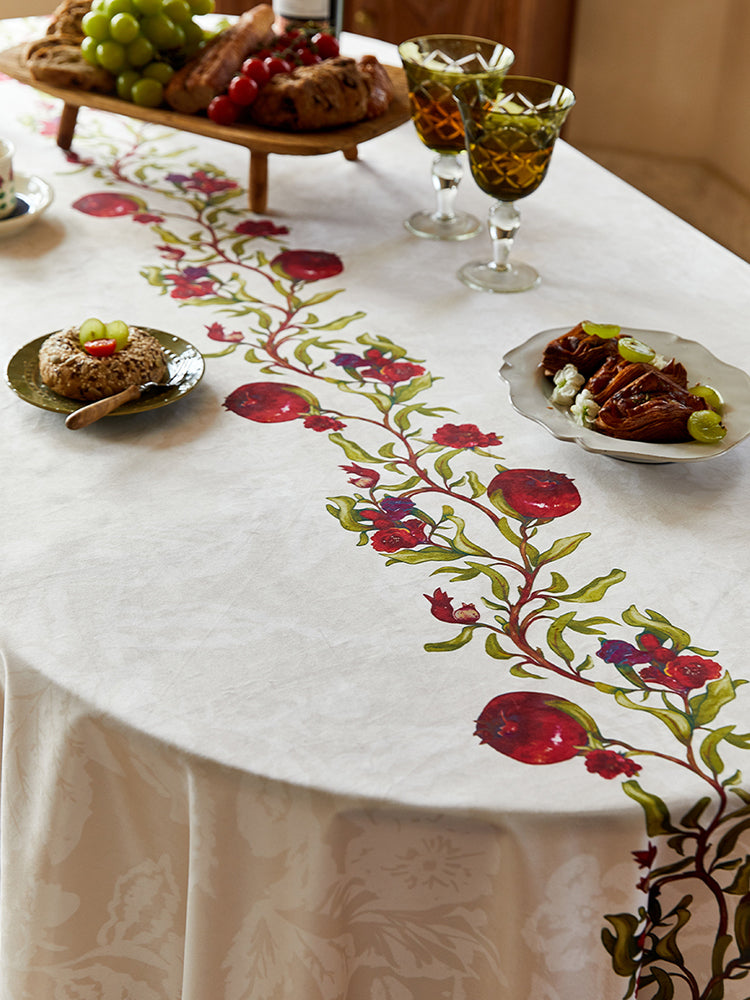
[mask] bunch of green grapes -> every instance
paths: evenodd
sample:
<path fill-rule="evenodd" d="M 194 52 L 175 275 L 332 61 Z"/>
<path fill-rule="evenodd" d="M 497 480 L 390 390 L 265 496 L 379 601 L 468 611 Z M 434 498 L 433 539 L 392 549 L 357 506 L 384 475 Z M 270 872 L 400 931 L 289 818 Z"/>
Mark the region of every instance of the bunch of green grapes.
<path fill-rule="evenodd" d="M 198 51 L 205 39 L 204 30 L 193 18 L 214 11 L 214 0 L 92 0 L 91 8 L 82 21 L 85 37 L 81 45 L 82 54 L 90 64 L 105 68 L 116 77 L 116 89 L 119 97 L 145 107 L 155 107 L 162 103 L 164 88 L 177 67 Z"/>

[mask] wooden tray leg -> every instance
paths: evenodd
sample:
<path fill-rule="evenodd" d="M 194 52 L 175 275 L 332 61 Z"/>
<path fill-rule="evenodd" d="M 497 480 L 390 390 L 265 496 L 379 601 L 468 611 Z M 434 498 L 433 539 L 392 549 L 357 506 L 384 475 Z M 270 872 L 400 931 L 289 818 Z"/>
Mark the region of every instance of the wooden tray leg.
<path fill-rule="evenodd" d="M 57 136 L 57 145 L 64 150 L 69 150 L 72 144 L 79 108 L 78 106 L 65 103 L 62 110 Z"/>
<path fill-rule="evenodd" d="M 249 194 L 249 206 L 252 211 L 259 214 L 265 213 L 267 208 L 268 192 L 268 154 L 250 151 Z"/>
<path fill-rule="evenodd" d="M 353 161 L 358 159 L 358 148 L 357 145 L 343 149 L 344 157 L 348 160 Z"/>

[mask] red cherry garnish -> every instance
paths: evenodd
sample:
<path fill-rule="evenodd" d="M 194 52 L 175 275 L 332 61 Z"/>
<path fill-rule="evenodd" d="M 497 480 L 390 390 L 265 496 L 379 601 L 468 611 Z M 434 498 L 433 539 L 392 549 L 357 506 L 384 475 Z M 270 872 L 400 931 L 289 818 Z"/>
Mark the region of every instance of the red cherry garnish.
<path fill-rule="evenodd" d="M 113 355 L 116 351 L 117 347 L 117 343 L 115 339 L 99 339 L 88 341 L 82 345 L 85 351 L 91 356 L 97 358 L 107 357 Z"/>

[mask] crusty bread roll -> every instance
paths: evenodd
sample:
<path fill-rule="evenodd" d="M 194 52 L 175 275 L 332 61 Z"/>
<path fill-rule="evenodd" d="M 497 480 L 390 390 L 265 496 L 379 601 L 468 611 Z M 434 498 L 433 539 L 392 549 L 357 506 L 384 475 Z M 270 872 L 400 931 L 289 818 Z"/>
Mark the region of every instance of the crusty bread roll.
<path fill-rule="evenodd" d="M 96 91 L 110 94 L 115 88 L 115 77 L 102 68 L 93 66 L 84 59 L 79 44 L 63 36 L 46 36 L 28 44 L 24 52 L 24 59 L 34 79 L 51 85 L 65 88 L 72 87 L 86 91 Z"/>
<path fill-rule="evenodd" d="M 291 74 L 278 74 L 262 87 L 256 99 L 248 109 L 252 122 L 275 129 L 295 131 L 312 131 L 348 125 L 384 113 L 393 95 L 393 88 L 387 73 L 374 56 L 363 57 L 364 66 L 350 57 L 338 56 L 314 65 L 295 68 Z"/>

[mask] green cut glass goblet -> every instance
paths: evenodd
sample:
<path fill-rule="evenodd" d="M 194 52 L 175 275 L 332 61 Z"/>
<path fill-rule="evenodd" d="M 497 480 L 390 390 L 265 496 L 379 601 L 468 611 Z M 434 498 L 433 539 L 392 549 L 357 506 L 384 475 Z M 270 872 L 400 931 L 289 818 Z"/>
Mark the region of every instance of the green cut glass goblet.
<path fill-rule="evenodd" d="M 529 265 L 511 260 L 510 256 L 514 237 L 520 224 L 520 214 L 514 202 L 536 191 L 546 175 L 555 143 L 565 120 L 575 101 L 572 91 L 561 84 L 528 77 L 508 76 L 503 80 L 469 80 L 460 82 L 454 89 L 454 97 L 462 115 L 471 174 L 478 187 L 494 199 L 489 212 L 488 227 L 493 247 L 493 259 L 489 261 L 472 261 L 458 271 L 459 278 L 472 289 L 501 293 L 528 290 L 539 282 L 539 274 Z"/>
<path fill-rule="evenodd" d="M 432 165 L 432 179 L 437 198 L 436 210 L 415 212 L 405 223 L 407 229 L 419 237 L 457 241 L 473 236 L 481 229 L 481 223 L 474 216 L 454 210 L 457 189 L 463 174 L 462 160 L 465 148 L 464 129 L 460 112 L 453 97 L 453 88 L 462 80 L 500 79 L 506 74 L 514 59 L 514 53 L 504 45 L 491 40 L 459 35 L 429 35 L 410 39 L 401 43 L 399 53 L 407 79 L 412 120 L 420 140 L 436 154 Z"/>

